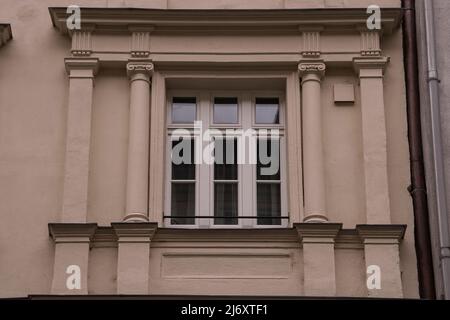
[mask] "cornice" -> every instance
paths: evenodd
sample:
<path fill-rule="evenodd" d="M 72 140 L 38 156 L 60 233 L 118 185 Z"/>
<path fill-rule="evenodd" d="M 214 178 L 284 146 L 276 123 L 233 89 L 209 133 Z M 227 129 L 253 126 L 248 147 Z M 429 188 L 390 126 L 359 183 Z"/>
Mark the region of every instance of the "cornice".
<path fill-rule="evenodd" d="M 82 28 L 86 25 L 95 26 L 95 32 L 109 32 L 130 33 L 130 28 L 136 28 L 150 26 L 150 30 L 161 31 L 172 31 L 179 32 L 189 29 L 193 31 L 197 30 L 203 32 L 210 28 L 245 30 L 245 29 L 264 32 L 277 29 L 297 32 L 301 26 L 307 30 L 316 28 L 324 28 L 324 33 L 328 28 L 334 32 L 338 29 L 345 29 L 352 28 L 356 30 L 355 26 L 365 24 L 367 19 L 366 9 L 346 9 L 342 8 L 330 9 L 292 9 L 270 10 L 263 9 L 257 10 L 184 10 L 122 8 L 81 8 L 82 22 Z M 401 8 L 382 8 L 382 19 L 381 24 L 384 33 L 388 33 L 399 26 L 401 15 Z M 68 33 L 66 22 L 68 15 L 65 7 L 50 7 L 49 10 L 53 25 L 63 33 Z"/>
<path fill-rule="evenodd" d="M 90 242 L 95 234 L 97 227 L 97 223 L 48 223 L 49 234 L 56 243 L 65 242 Z"/>
<path fill-rule="evenodd" d="M 333 243 L 338 234 L 342 228 L 342 223 L 298 223 L 293 225 L 296 229 L 300 238 L 303 243 Z"/>
<path fill-rule="evenodd" d="M 271 242 L 298 242 L 298 237 L 294 229 L 289 229 L 189 229 L 163 228 L 158 230 L 155 241 L 181 241 L 204 242 Z"/>
<path fill-rule="evenodd" d="M 400 242 L 404 237 L 405 232 L 407 227 L 406 225 L 388 224 L 389 225 L 357 225 L 356 229 L 362 240 L 364 244 L 396 244 Z"/>
<path fill-rule="evenodd" d="M 142 223 L 135 223 L 136 227 L 129 228 L 130 223 L 119 223 L 124 227 L 110 227 L 105 226 L 96 228 L 95 234 L 92 239 L 91 243 L 94 248 L 107 247 L 116 247 L 119 240 L 119 233 L 122 237 L 121 242 L 152 242 L 152 246 L 165 247 L 234 247 L 271 248 L 275 247 L 292 248 L 301 248 L 306 237 L 306 242 L 322 242 L 326 243 L 334 241 L 335 249 L 363 249 L 363 243 L 361 237 L 356 229 L 341 229 L 341 224 L 317 224 L 318 226 L 308 223 L 306 227 L 315 230 L 305 230 L 305 228 L 299 228 L 304 236 L 299 239 L 298 224 L 295 228 L 281 229 L 191 229 L 167 228 L 157 228 L 154 233 L 148 231 L 149 228 L 142 229 Z"/>
<path fill-rule="evenodd" d="M 152 239 L 158 227 L 157 223 L 145 222 L 120 222 L 116 223 L 111 223 L 112 228 L 113 228 L 118 239 L 118 243 L 129 242 L 150 242 Z"/>
<path fill-rule="evenodd" d="M 12 39 L 12 33 L 10 24 L 0 24 L 0 48 L 10 40 Z"/>
<path fill-rule="evenodd" d="M 76 57 L 74 58 L 65 58 L 64 61 L 66 68 L 67 73 L 72 77 L 77 77 L 81 78 L 92 77 L 97 74 L 99 66 L 99 58 L 93 58 L 89 57 L 89 58 Z"/>
<path fill-rule="evenodd" d="M 353 66 L 356 73 L 363 77 L 376 77 L 382 75 L 384 72 L 386 67 L 390 60 L 390 58 L 385 56 L 380 56 L 378 57 L 357 57 L 353 58 Z M 381 75 L 379 72 L 373 72 L 373 70 L 377 71 L 381 71 Z"/>

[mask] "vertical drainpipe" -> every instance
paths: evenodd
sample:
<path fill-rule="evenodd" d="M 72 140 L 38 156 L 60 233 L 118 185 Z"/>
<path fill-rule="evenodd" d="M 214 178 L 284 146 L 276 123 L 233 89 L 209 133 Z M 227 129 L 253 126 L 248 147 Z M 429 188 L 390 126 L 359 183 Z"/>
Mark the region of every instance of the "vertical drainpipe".
<path fill-rule="evenodd" d="M 450 243 L 445 185 L 445 174 L 443 162 L 442 145 L 440 117 L 439 88 L 439 81 L 437 69 L 435 37 L 434 30 L 434 13 L 432 0 L 425 0 L 423 9 L 424 13 L 426 41 L 427 57 L 427 83 L 429 98 L 431 119 L 432 147 L 434 166 L 434 180 L 436 192 L 438 226 L 439 234 L 439 243 L 440 249 L 439 253 L 440 269 L 442 273 L 444 299 L 450 300 Z"/>
<path fill-rule="evenodd" d="M 436 294 L 434 282 L 433 262 L 432 258 L 426 187 L 423 155 L 420 110 L 420 98 L 419 93 L 418 70 L 417 45 L 415 19 L 414 0 L 403 0 L 402 6 L 404 10 L 403 25 L 403 43 L 406 87 L 408 131 L 410 158 L 411 184 L 408 189 L 411 195 L 413 201 L 414 217 L 414 230 L 418 272 L 420 297 L 424 299 L 436 299 Z"/>

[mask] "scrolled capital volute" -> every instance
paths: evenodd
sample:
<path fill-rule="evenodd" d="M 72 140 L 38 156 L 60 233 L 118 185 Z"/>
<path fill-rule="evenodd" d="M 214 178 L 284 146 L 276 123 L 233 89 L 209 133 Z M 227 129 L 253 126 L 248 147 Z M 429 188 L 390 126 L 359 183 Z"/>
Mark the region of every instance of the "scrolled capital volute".
<path fill-rule="evenodd" d="M 153 63 L 149 62 L 128 62 L 126 66 L 127 71 L 127 75 L 131 78 L 132 78 L 137 75 L 141 75 L 149 77 L 153 76 L 152 75 L 154 70 L 154 66 Z"/>
<path fill-rule="evenodd" d="M 321 61 L 310 61 L 306 62 L 299 62 L 298 67 L 299 75 L 302 77 L 307 74 L 316 74 L 320 76 L 321 77 L 323 77 L 325 73 L 326 67 L 325 63 Z"/>

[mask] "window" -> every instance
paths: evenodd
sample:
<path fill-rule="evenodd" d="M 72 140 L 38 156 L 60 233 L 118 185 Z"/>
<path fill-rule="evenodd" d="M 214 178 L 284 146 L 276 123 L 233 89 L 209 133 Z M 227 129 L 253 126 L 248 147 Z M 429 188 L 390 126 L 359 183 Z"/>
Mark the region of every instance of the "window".
<path fill-rule="evenodd" d="M 213 115 L 215 124 L 238 124 L 238 99 L 235 97 L 214 97 L 214 107 L 213 105 L 214 110 Z"/>
<path fill-rule="evenodd" d="M 181 124 L 185 123 L 186 124 L 194 122 L 196 118 L 196 97 L 174 97 L 172 101 L 172 123 Z"/>
<path fill-rule="evenodd" d="M 172 91 L 168 96 L 167 182 L 164 220 L 166 226 L 177 227 L 235 228 L 244 227 L 284 227 L 288 225 L 285 159 L 285 148 L 282 92 L 214 92 L 202 91 L 182 92 Z"/>
<path fill-rule="evenodd" d="M 255 97 L 255 102 L 256 124 L 279 124 L 279 98 L 267 98 Z"/>

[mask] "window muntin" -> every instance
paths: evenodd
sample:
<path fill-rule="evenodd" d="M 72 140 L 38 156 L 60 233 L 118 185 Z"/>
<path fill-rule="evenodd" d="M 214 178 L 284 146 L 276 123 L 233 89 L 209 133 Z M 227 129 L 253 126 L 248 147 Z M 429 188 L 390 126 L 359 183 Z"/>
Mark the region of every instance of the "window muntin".
<path fill-rule="evenodd" d="M 228 135 L 225 139 L 225 132 L 229 130 L 238 132 L 253 129 L 256 140 L 261 131 L 277 129 L 280 134 L 278 142 L 278 152 L 281 160 L 279 174 L 272 177 L 257 177 L 257 168 L 268 167 L 262 163 L 245 164 L 239 163 L 235 167 L 228 164 L 219 164 L 214 160 L 211 164 L 201 163 L 196 164 L 196 182 L 192 189 L 196 194 L 190 198 L 195 198 L 195 205 L 190 206 L 195 208 L 195 221 L 184 219 L 190 224 L 173 224 L 170 218 L 173 214 L 171 207 L 172 202 L 170 197 L 166 197 L 165 204 L 165 224 L 174 227 L 190 228 L 201 227 L 212 228 L 216 227 L 221 228 L 257 227 L 262 228 L 284 227 L 288 225 L 286 177 L 284 131 L 284 114 L 282 94 L 278 92 L 261 91 L 257 92 L 235 92 L 229 91 L 214 92 L 200 91 L 171 91 L 169 95 L 169 103 L 174 97 L 195 96 L 197 105 L 197 120 L 202 121 L 202 130 L 215 130 L 219 132 L 212 139 L 213 145 L 219 144 L 221 140 L 233 141 Z M 237 99 L 237 123 L 223 124 L 217 124 L 214 120 L 214 103 L 216 97 L 231 97 Z M 257 124 L 255 120 L 257 101 L 259 97 L 273 99 L 268 102 L 278 101 L 278 124 Z M 169 141 L 173 131 L 181 128 L 195 137 L 196 147 L 205 147 L 209 142 L 201 141 L 196 125 L 192 126 L 187 124 L 173 123 L 169 116 L 168 121 L 168 133 Z M 235 158 L 241 150 L 239 144 L 243 139 L 237 134 L 238 151 L 231 153 Z M 166 194 L 171 196 L 171 180 L 166 185 Z M 252 150 L 258 153 L 256 142 Z M 167 169 L 172 170 L 169 163 Z"/>

